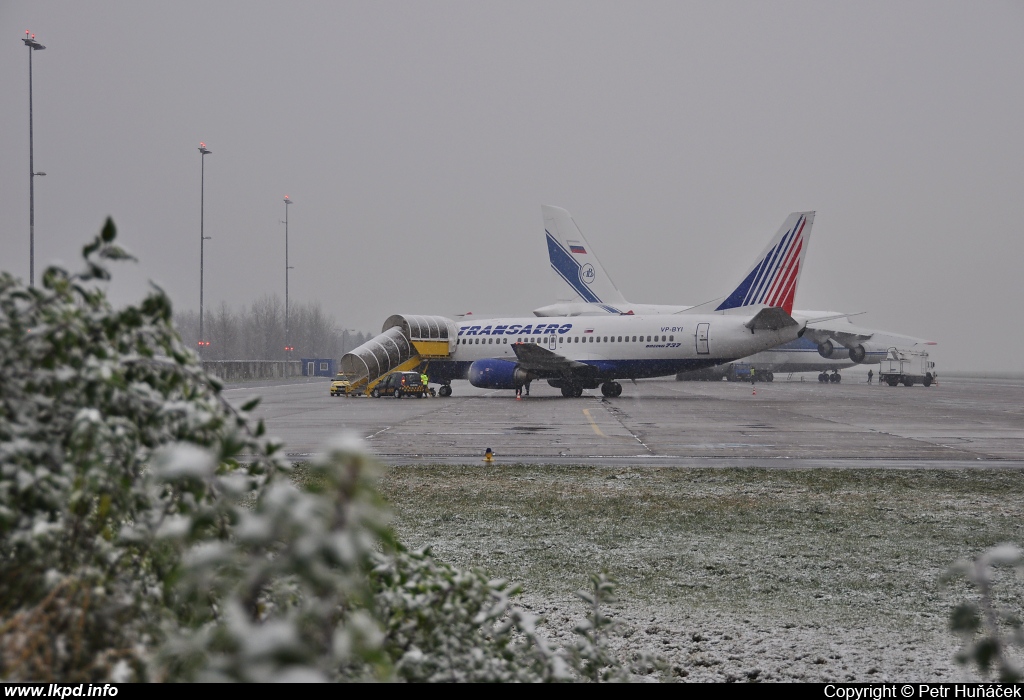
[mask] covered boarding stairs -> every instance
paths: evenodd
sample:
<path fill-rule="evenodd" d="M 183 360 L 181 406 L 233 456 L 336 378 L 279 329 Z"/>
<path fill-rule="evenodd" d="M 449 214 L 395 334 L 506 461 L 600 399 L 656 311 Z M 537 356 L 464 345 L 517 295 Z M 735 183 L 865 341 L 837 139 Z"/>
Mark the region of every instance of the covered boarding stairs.
<path fill-rule="evenodd" d="M 343 356 L 341 363 L 341 371 L 350 381 L 348 393 L 369 393 L 380 379 L 393 372 L 414 370 L 433 359 L 448 358 L 456 348 L 458 329 L 454 321 L 441 316 L 399 315 L 390 316 L 383 325 L 381 334 Z"/>

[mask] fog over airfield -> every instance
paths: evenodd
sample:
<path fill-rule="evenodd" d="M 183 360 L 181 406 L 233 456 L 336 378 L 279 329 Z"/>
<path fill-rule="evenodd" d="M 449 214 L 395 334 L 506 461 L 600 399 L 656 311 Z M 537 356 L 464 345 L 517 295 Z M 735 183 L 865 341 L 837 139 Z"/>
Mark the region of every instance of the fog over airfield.
<path fill-rule="evenodd" d="M 543 239 L 541 203 L 568 208 L 627 297 L 634 302 L 695 304 L 725 293 L 792 210 L 818 211 L 796 307 L 866 313 L 854 323 L 935 340 L 941 369 L 1024 371 L 1024 128 L 1024 4 L 1017 2 L 525 2 L 60 2 L 5 0 L 0 6 L 0 203 L 1 268 L 28 278 L 28 50 L 20 40 L 28 28 L 47 49 L 33 54 L 35 147 L 36 187 L 36 277 L 54 259 L 77 265 L 80 248 L 112 214 L 124 244 L 141 263 L 117 266 L 111 295 L 117 304 L 140 299 L 150 278 L 166 289 L 179 309 L 199 309 L 200 140 L 207 143 L 205 200 L 205 305 L 239 307 L 269 292 L 284 297 L 284 195 L 290 195 L 290 298 L 319 302 L 345 327 L 376 332 L 391 313 L 522 314 L 558 298 Z"/>

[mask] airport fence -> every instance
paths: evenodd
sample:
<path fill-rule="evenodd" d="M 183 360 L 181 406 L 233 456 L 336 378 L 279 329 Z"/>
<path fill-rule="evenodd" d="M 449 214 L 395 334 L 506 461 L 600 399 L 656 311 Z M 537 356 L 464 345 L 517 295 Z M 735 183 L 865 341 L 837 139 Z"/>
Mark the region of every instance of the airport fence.
<path fill-rule="evenodd" d="M 225 381 L 245 381 L 249 380 L 282 378 L 302 376 L 302 361 L 240 361 L 221 360 L 217 361 L 202 361 L 204 371 Z"/>

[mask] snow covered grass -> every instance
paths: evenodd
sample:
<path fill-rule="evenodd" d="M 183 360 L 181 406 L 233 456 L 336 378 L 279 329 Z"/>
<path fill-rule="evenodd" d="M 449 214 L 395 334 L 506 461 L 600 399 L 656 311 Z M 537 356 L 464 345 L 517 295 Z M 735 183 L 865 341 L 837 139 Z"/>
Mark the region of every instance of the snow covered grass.
<path fill-rule="evenodd" d="M 572 592 L 586 586 L 589 574 L 604 570 L 619 582 L 619 601 L 611 609 L 622 623 L 621 653 L 655 652 L 668 662 L 667 670 L 651 677 L 666 680 L 962 680 L 968 675 L 952 661 L 958 641 L 947 629 L 952 604 L 972 594 L 963 584 L 943 588 L 938 579 L 956 561 L 1000 542 L 1024 542 L 1021 494 L 1024 474 L 1014 471 L 751 470 L 508 465 L 454 466 L 435 465 L 390 467 L 380 487 L 394 508 L 397 537 L 410 548 L 431 545 L 439 559 L 461 567 L 475 566 L 524 585 L 518 604 L 546 616 L 552 637 L 569 638 L 584 609 Z M 1003 602 L 1021 611 L 1023 585 L 1008 579 L 996 585 Z"/>

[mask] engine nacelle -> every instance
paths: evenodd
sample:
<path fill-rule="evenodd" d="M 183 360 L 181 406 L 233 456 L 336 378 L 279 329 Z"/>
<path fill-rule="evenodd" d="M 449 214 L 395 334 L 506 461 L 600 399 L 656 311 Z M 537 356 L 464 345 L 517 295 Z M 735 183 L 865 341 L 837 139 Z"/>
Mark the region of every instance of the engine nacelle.
<path fill-rule="evenodd" d="M 862 363 L 866 357 L 866 351 L 863 345 L 857 345 L 849 348 L 849 359 L 855 363 Z"/>
<path fill-rule="evenodd" d="M 826 359 L 837 360 L 845 360 L 849 358 L 850 354 L 850 350 L 844 346 L 836 344 L 833 340 L 827 339 L 824 342 L 818 345 L 818 351 L 820 356 Z"/>
<path fill-rule="evenodd" d="M 533 378 L 513 361 L 492 358 L 474 361 L 469 368 L 468 379 L 472 385 L 479 388 L 498 389 L 515 389 Z"/>

